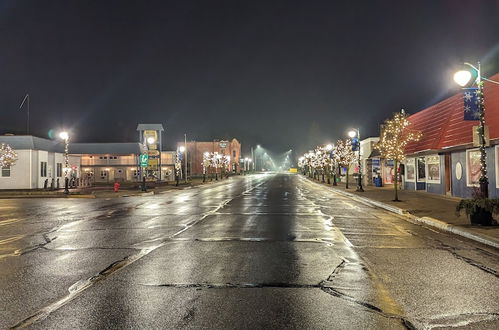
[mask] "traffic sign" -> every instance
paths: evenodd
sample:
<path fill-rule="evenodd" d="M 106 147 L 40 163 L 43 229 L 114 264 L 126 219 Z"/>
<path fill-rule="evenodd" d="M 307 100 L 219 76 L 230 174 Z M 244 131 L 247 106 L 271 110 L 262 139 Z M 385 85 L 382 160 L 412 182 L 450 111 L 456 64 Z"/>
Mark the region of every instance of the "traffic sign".
<path fill-rule="evenodd" d="M 143 167 L 147 167 L 148 165 L 148 160 L 149 156 L 146 154 L 141 154 L 139 157 L 140 166 Z"/>

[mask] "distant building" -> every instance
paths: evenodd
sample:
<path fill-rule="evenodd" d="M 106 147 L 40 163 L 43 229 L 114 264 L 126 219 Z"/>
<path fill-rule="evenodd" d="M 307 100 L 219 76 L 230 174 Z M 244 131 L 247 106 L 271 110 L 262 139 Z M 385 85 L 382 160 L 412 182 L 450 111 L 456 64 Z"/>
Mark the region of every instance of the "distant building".
<path fill-rule="evenodd" d="M 157 124 L 138 124 L 140 142 L 122 143 L 69 143 L 69 162 L 71 166 L 71 176 L 78 183 L 92 184 L 118 181 L 123 182 L 136 182 L 141 181 L 142 169 L 139 163 L 139 155 L 146 153 L 150 156 L 146 168 L 148 180 L 174 181 L 174 151 L 161 151 L 162 145 L 161 138 L 162 126 Z M 6 135 L 0 137 L 0 144 L 5 143 L 11 146 L 18 156 L 18 160 L 10 167 L 0 169 L 0 189 L 25 189 L 62 188 L 64 184 L 64 143 L 59 140 L 52 140 L 31 136 L 20 136 Z"/>
<path fill-rule="evenodd" d="M 239 168 L 241 153 L 241 144 L 237 139 L 233 138 L 231 141 L 217 140 L 209 142 L 188 141 L 186 146 L 187 152 L 187 168 L 188 176 L 201 176 L 203 172 L 202 162 L 203 160 L 203 154 L 206 152 L 214 153 L 215 152 L 230 156 L 230 172 L 240 173 L 240 168 Z M 184 146 L 185 142 L 178 142 L 176 147 Z"/>

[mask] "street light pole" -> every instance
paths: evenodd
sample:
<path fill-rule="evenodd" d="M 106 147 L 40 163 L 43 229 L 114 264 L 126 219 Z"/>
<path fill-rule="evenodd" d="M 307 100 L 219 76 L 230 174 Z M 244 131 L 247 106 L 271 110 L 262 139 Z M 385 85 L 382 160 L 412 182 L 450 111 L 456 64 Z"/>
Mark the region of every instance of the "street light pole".
<path fill-rule="evenodd" d="M 485 133 L 485 120 L 484 97 L 483 82 L 481 78 L 481 66 L 479 61 L 477 71 L 478 75 L 477 79 L 478 91 L 478 97 L 479 123 L 480 155 L 480 177 L 479 181 L 480 187 L 480 191 L 483 198 L 488 198 L 488 183 L 486 159 L 486 153 L 485 146 L 486 148 Z"/>
<path fill-rule="evenodd" d="M 69 194 L 69 179 L 68 175 L 70 170 L 69 157 L 69 133 L 64 131 L 59 134 L 59 138 L 63 139 L 65 144 L 64 148 L 64 158 L 65 166 L 64 171 L 65 179 L 64 194 Z"/>
<path fill-rule="evenodd" d="M 185 151 L 184 155 L 185 159 L 185 183 L 189 182 L 188 181 L 187 176 L 187 152 L 188 154 L 187 149 L 187 145 L 186 134 L 184 134 L 184 141 Z"/>
<path fill-rule="evenodd" d="M 477 98 L 478 96 L 479 125 L 479 138 L 480 144 L 479 148 L 480 154 L 480 177 L 479 181 L 481 197 L 486 198 L 489 196 L 488 189 L 489 184 L 487 174 L 486 156 L 485 123 L 484 91 L 483 86 L 485 80 L 492 83 L 499 84 L 499 82 L 488 79 L 481 76 L 481 65 L 479 61 L 477 67 L 469 63 L 465 62 L 464 65 L 468 66 L 477 72 L 476 82 L 478 89 Z M 461 87 L 465 87 L 469 82 L 472 76 L 469 71 L 462 70 L 455 73 L 454 78 L 455 82 L 459 84 Z"/>
<path fill-rule="evenodd" d="M 356 128 L 349 132 L 349 136 L 352 138 L 357 137 L 358 145 L 357 144 L 358 150 L 358 179 L 356 192 L 364 192 L 364 190 L 362 184 L 362 174 L 361 157 L 361 153 L 360 132 L 360 128 Z"/>

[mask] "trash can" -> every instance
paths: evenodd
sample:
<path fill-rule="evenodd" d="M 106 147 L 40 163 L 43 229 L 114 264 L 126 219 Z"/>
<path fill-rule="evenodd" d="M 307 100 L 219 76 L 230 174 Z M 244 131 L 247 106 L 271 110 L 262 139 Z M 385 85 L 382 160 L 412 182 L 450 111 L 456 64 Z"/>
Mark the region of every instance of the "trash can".
<path fill-rule="evenodd" d="M 380 178 L 379 176 L 375 178 L 375 186 L 378 187 L 382 187 L 382 181 L 381 176 Z"/>

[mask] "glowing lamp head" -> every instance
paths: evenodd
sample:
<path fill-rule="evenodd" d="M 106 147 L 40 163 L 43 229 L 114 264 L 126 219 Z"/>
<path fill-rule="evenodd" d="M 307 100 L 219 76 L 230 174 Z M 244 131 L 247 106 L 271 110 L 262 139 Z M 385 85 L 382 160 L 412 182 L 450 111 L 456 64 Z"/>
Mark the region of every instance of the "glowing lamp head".
<path fill-rule="evenodd" d="M 351 138 L 353 138 L 357 135 L 356 131 L 352 130 L 348 132 L 348 136 Z"/>
<path fill-rule="evenodd" d="M 330 144 L 328 144 L 327 146 L 326 144 L 326 149 L 327 151 L 331 151 L 333 148 L 334 147 Z"/>
<path fill-rule="evenodd" d="M 147 143 L 150 144 L 154 144 L 155 142 L 155 138 L 153 137 L 148 137 L 147 139 Z"/>
<path fill-rule="evenodd" d="M 180 145 L 179 150 L 181 153 L 185 152 L 185 146 L 181 146 Z"/>
<path fill-rule="evenodd" d="M 59 133 L 59 137 L 64 140 L 68 140 L 69 138 L 69 133 L 65 131 L 63 131 Z"/>
<path fill-rule="evenodd" d="M 466 86 L 470 81 L 472 77 L 472 73 L 466 70 L 462 70 L 457 72 L 456 72 L 453 77 L 455 82 L 462 87 Z"/>

